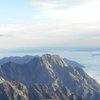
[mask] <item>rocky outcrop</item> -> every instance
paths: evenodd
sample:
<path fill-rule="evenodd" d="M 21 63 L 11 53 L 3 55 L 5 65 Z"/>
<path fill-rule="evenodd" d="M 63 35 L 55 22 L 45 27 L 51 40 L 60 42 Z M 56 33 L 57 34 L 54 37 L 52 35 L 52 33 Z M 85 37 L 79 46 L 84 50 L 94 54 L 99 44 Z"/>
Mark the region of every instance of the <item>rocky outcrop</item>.
<path fill-rule="evenodd" d="M 100 85 L 93 79 L 89 76 L 79 67 L 78 68 L 75 64 L 75 67 L 71 66 L 63 60 L 60 56 L 56 55 L 44 54 L 46 55 L 40 56 L 36 56 L 30 60 L 30 61 L 25 64 L 18 64 L 14 62 L 9 62 L 4 64 L 0 66 L 0 76 L 3 77 L 4 80 L 7 80 L 6 85 L 8 88 L 12 88 L 14 92 L 15 89 L 17 89 L 19 93 L 20 92 L 18 95 L 24 92 L 26 98 L 30 100 L 52 99 L 63 100 L 99 100 L 100 96 Z M 9 93 L 12 91 L 7 91 L 6 94 L 8 97 L 8 93 L 11 96 Z M 2 85 L 2 81 L 0 84 Z M 23 97 L 21 94 L 21 98 Z M 8 90 L 7 87 L 6 89 Z M 12 80 L 12 84 L 11 82 Z M 10 100 L 9 98 L 8 100 Z M 11 100 L 13 100 L 12 98 Z M 19 98 L 18 100 L 20 100 Z M 12 85 L 9 85 L 10 84 Z M 17 88 L 14 88 L 15 87 Z M 13 95 L 14 97 L 14 94 Z"/>

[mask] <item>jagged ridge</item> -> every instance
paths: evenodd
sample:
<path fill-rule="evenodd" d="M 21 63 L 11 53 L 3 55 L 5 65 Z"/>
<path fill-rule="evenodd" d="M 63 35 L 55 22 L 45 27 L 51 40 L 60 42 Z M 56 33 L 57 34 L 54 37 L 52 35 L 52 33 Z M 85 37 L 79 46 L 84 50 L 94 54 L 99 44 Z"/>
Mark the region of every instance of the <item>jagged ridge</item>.
<path fill-rule="evenodd" d="M 93 79 L 89 76 L 80 68 L 76 66 L 74 67 L 69 66 L 62 58 L 57 55 L 54 55 L 46 54 L 42 56 L 36 56 L 30 60 L 30 61 L 25 64 L 18 64 L 14 62 L 9 62 L 4 64 L 0 66 L 0 76 L 4 78 L 5 80 L 9 81 L 13 81 L 16 83 L 18 82 L 26 85 L 28 93 L 28 98 L 35 98 L 39 97 L 37 100 L 40 98 L 46 99 L 50 98 L 57 98 L 61 99 L 63 98 L 65 100 L 71 97 L 74 98 L 74 97 L 77 98 L 88 100 L 99 100 L 100 96 L 100 85 Z M 52 91 L 54 96 L 52 97 L 51 93 Z M 62 91 L 64 90 L 68 91 L 64 94 L 66 92 Z M 68 93 L 70 93 L 70 96 L 68 96 Z M 33 94 L 37 93 L 36 94 L 36 95 Z M 31 90 L 30 88 L 31 86 Z M 73 98 L 72 100 L 74 100 Z"/>

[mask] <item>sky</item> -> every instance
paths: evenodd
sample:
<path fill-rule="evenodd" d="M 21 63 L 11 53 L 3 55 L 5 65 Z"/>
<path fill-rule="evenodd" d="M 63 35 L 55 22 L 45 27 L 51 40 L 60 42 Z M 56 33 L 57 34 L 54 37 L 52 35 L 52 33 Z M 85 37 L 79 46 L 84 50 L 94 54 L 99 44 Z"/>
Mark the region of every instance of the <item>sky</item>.
<path fill-rule="evenodd" d="M 86 47 L 90 48 L 91 47 L 96 48 L 100 47 L 100 0 L 0 0 L 0 48 L 1 50 L 5 49 L 9 49 L 16 48 L 14 49 L 21 48 L 56 48 L 77 47 Z"/>

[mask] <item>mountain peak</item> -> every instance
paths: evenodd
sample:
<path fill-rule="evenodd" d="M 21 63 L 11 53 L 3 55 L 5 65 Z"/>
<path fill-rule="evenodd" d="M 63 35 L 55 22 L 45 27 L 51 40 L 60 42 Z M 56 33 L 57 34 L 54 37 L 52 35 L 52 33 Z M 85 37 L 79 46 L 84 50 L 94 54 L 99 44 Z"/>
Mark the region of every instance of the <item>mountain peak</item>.
<path fill-rule="evenodd" d="M 4 82 L 8 82 L 7 85 L 8 83 L 8 88 L 15 86 L 14 84 L 10 83 L 9 82 L 12 81 L 16 83 L 21 83 L 25 85 L 28 87 L 32 88 L 32 91 L 29 90 L 30 96 L 32 98 L 40 96 L 41 98 L 41 94 L 43 96 L 42 98 L 46 97 L 46 99 L 48 98 L 47 95 L 52 98 L 52 96 L 51 91 L 55 95 L 62 100 L 67 100 L 63 98 L 67 98 L 68 97 L 65 97 L 68 92 L 68 91 L 72 94 L 74 93 L 75 95 L 80 97 L 84 97 L 83 100 L 100 100 L 96 98 L 96 97 L 100 98 L 100 85 L 90 77 L 80 68 L 75 65 L 75 67 L 73 67 L 66 63 L 59 55 L 55 55 L 45 54 L 46 55 L 38 56 L 33 56 L 32 59 L 29 55 L 30 59 L 30 61 L 28 58 L 28 62 L 25 62 L 27 57 L 24 59 L 24 63 L 16 64 L 18 63 L 12 62 L 16 60 L 15 59 L 11 61 L 8 63 L 2 64 L 0 67 L 0 77 L 4 77 L 2 78 L 4 79 L 0 78 L 1 85 L 3 81 L 3 79 L 7 81 Z M 16 87 L 20 94 L 24 92 L 19 91 L 18 84 Z M 17 59 L 18 61 L 23 60 L 23 58 L 19 59 L 18 57 Z M 37 84 L 37 86 L 33 86 L 36 84 Z M 74 66 L 75 62 L 74 61 L 74 64 L 72 63 Z M 60 95 L 64 97 L 60 97 Z M 20 88 L 21 86 L 23 90 L 23 88 L 21 85 Z M 80 100 L 81 99 L 76 99 L 78 100 Z M 33 87 L 33 88 L 31 87 L 32 85 Z M 16 90 L 15 87 L 14 90 Z M 74 100 L 76 100 L 75 99 L 71 99 Z M 48 91 L 47 93 L 45 92 Z M 34 100 L 33 98 L 32 100 Z M 68 100 L 70 100 L 69 98 Z M 10 84 L 10 87 L 9 86 Z M 43 86 L 44 85 L 46 86 Z"/>
<path fill-rule="evenodd" d="M 42 59 L 54 65 L 56 65 L 62 67 L 68 67 L 67 63 L 65 63 L 63 59 L 58 55 L 44 54 L 46 55 L 42 55 Z"/>

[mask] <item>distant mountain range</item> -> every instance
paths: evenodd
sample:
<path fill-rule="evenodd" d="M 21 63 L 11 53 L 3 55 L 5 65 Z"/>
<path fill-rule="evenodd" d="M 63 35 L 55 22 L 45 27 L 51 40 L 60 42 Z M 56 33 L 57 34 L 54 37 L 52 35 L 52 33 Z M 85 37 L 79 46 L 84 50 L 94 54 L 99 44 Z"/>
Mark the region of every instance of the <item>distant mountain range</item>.
<path fill-rule="evenodd" d="M 14 56 L 16 57 L 11 56 L 13 57 L 7 57 L 0 59 L 0 65 L 1 65 L 8 62 L 14 62 L 20 64 L 28 63 L 32 58 L 36 57 L 37 56 L 33 56 L 27 55 L 23 57 Z"/>
<path fill-rule="evenodd" d="M 64 58 L 64 59 L 59 56 L 60 55 L 56 55 L 44 54 L 46 55 L 38 56 L 32 56 L 16 57 L 12 57 L 4 58 L 0 60 L 0 96 L 1 100 L 45 100 L 49 99 L 54 100 L 100 100 L 100 85 L 93 79 L 84 72 L 82 68 L 84 67 L 84 66 L 76 62 L 68 60 L 69 59 Z"/>
<path fill-rule="evenodd" d="M 98 54 L 92 54 L 92 56 L 100 56 L 99 52 Z"/>
<path fill-rule="evenodd" d="M 0 59 L 0 65 L 2 65 L 9 62 L 13 62 L 19 64 L 25 64 L 27 63 L 32 59 L 40 56 L 33 56 L 27 55 L 23 57 L 14 56 L 16 57 L 11 56 L 13 57 L 7 57 Z M 86 67 L 77 62 L 66 59 L 68 58 L 63 58 L 64 61 L 70 66 L 75 67 L 79 67 L 83 68 Z"/>

